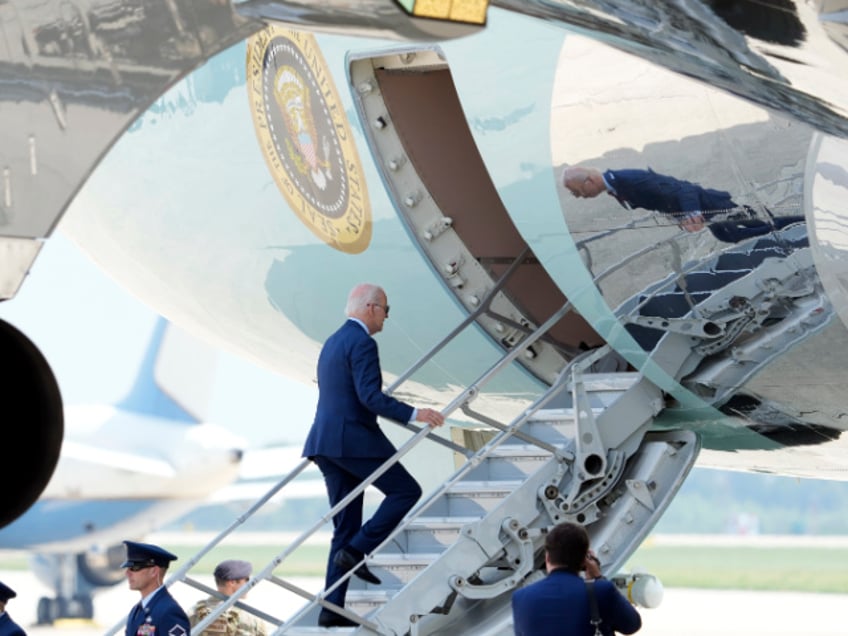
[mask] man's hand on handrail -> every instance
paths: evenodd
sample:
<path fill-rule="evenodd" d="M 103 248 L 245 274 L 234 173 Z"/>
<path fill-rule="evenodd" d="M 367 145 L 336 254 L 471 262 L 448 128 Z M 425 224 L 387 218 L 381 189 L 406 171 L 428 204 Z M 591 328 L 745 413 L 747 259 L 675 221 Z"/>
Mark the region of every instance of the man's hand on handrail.
<path fill-rule="evenodd" d="M 444 424 L 444 417 L 440 411 L 428 408 L 419 408 L 417 414 L 416 421 L 428 424 L 430 428 L 435 428 Z"/>

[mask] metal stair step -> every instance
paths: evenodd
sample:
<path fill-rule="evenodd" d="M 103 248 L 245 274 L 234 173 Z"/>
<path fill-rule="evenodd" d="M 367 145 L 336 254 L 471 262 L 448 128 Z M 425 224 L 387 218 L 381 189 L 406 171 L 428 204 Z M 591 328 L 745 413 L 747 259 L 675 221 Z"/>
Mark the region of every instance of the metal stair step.
<path fill-rule="evenodd" d="M 722 288 L 745 275 L 746 271 L 734 270 L 724 270 L 719 272 L 705 271 L 696 271 L 685 276 L 686 288 L 690 293 L 699 292 L 712 292 Z M 675 290 L 682 291 L 679 282 Z"/>
<path fill-rule="evenodd" d="M 584 389 L 588 392 L 593 408 L 602 410 L 611 404 L 623 393 L 630 389 L 639 379 L 639 374 L 634 372 L 618 372 L 614 373 L 584 373 L 581 377 L 581 383 Z M 574 419 L 574 412 L 571 397 L 572 384 L 568 381 L 554 398 L 550 400 L 547 408 L 540 409 L 530 416 L 530 419 Z"/>
<path fill-rule="evenodd" d="M 284 634 L 369 633 L 404 634 L 470 633 L 487 624 L 485 633 L 506 634 L 511 630 L 510 598 L 512 589 L 538 565 L 542 535 L 548 525 L 561 518 L 561 509 L 549 493 L 556 487 L 581 486 L 573 469 L 552 458 L 550 446 L 565 450 L 569 459 L 575 449 L 576 420 L 571 385 L 559 385 L 554 391 L 556 408 L 541 409 L 528 416 L 520 430 L 524 437 L 511 436 L 483 457 L 475 456 L 458 476 L 446 478 L 447 487 L 425 500 L 427 504 L 414 519 L 408 519 L 388 543 L 366 559 L 368 566 L 382 581 L 373 586 L 354 576 L 349 577 L 344 609 L 374 624 L 367 628 L 319 628 L 317 623 L 320 607 L 310 600 L 298 617 L 281 626 Z M 690 464 L 683 465 L 683 455 L 695 448 L 696 437 L 680 439 L 671 431 L 644 445 L 637 462 L 622 463 L 622 488 L 610 490 L 615 480 L 612 470 L 602 483 L 589 485 L 598 492 L 580 491 L 589 506 L 589 494 L 602 501 L 592 522 L 595 535 L 606 538 L 602 546 L 616 558 L 630 550 L 629 531 L 621 539 L 616 532 L 635 521 L 636 537 L 641 539 L 638 528 L 650 528 L 654 512 L 666 504 L 659 498 L 675 491 L 674 473 L 684 475 Z M 634 432 L 655 416 L 654 403 L 662 392 L 637 373 L 575 373 L 572 377 L 582 391 L 578 398 L 596 418 L 598 431 L 634 420 Z M 498 433 L 488 428 L 483 433 L 472 429 L 476 449 Z M 707 287 L 719 277 L 700 277 L 695 280 Z M 602 498 L 614 492 L 616 509 Z M 547 444 L 547 449 L 532 443 L 529 435 Z"/>
<path fill-rule="evenodd" d="M 368 589 L 349 589 L 346 596 L 345 608 L 361 616 L 366 616 L 375 609 L 379 609 L 386 605 L 395 594 L 398 588 L 370 588 Z"/>
<path fill-rule="evenodd" d="M 454 484 L 440 497 L 436 499 L 428 510 L 429 514 L 450 516 L 455 515 L 469 516 L 477 514 L 482 516 L 499 504 L 504 498 L 521 486 L 523 480 L 508 480 L 486 481 L 464 480 Z"/>
<path fill-rule="evenodd" d="M 465 479 L 478 481 L 501 480 L 515 480 L 522 479 L 536 471 L 543 464 L 551 458 L 551 452 L 537 445 L 525 443 L 519 438 L 519 443 L 509 443 L 505 442 L 494 448 L 486 458 L 477 466 L 468 472 Z"/>
<path fill-rule="evenodd" d="M 594 393 L 603 392 L 620 392 L 625 391 L 635 384 L 640 378 L 640 374 L 636 372 L 613 372 L 611 373 L 584 373 L 582 376 L 582 383 L 587 390 Z M 570 382 L 565 385 L 570 387 Z M 538 412 L 544 412 L 543 409 Z"/>
<path fill-rule="evenodd" d="M 394 553 L 382 551 L 373 555 L 368 560 L 368 565 L 382 581 L 380 588 L 393 587 L 400 587 L 416 576 L 440 556 L 441 552 L 429 553 L 420 552 L 416 553 Z"/>
<path fill-rule="evenodd" d="M 568 446 L 575 435 L 575 423 L 572 419 L 564 420 L 541 420 L 528 418 L 518 430 L 523 434 L 546 443 L 558 446 Z M 513 435 L 503 443 L 502 447 L 528 444 L 524 439 Z M 593 409 L 593 413 L 599 413 L 602 411 Z"/>
<path fill-rule="evenodd" d="M 384 550 L 389 551 L 396 549 L 407 553 L 420 552 L 425 553 L 442 552 L 456 541 L 463 527 L 480 519 L 481 515 L 475 516 L 438 517 L 428 516 L 420 516 L 408 523 L 405 527 Z"/>

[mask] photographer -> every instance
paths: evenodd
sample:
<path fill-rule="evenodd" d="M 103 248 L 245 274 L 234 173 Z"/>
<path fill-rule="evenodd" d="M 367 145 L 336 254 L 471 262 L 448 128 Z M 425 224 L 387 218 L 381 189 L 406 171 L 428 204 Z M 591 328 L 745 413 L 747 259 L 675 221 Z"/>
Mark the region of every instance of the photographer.
<path fill-rule="evenodd" d="M 514 591 L 512 598 L 513 619 L 515 636 L 594 636 L 595 628 L 591 622 L 590 600 L 586 580 L 591 580 L 601 622 L 599 627 L 602 634 L 611 636 L 616 632 L 632 634 L 641 629 L 641 618 L 638 612 L 611 582 L 602 577 L 599 561 L 589 548 L 589 537 L 584 527 L 578 524 L 566 522 L 557 525 L 549 531 L 545 539 L 546 578 Z M 585 571 L 585 579 L 580 575 Z"/>

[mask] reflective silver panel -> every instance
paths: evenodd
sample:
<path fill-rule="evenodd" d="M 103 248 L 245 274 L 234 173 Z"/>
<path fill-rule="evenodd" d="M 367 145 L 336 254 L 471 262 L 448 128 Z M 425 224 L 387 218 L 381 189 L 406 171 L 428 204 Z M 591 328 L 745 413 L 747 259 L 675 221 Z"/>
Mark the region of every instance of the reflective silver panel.
<path fill-rule="evenodd" d="M 11 237 L 45 237 L 50 233 L 73 195 L 118 135 L 171 84 L 213 54 L 257 29 L 258 25 L 236 15 L 226 0 L 83 0 L 44 2 L 37 0 L 5 0 L 0 3 L 0 30 L 4 35 L 0 47 L 0 235 Z"/>
<path fill-rule="evenodd" d="M 520 13 L 544 18 L 554 23 L 586 29 L 599 39 L 665 67 L 701 80 L 769 108 L 778 109 L 831 134 L 848 134 L 848 79 L 844 71 L 847 65 L 845 1 L 811 3 L 800 0 L 740 0 L 735 2 L 674 0 L 624 0 L 598 2 L 575 0 L 497 0 L 493 4 Z"/>
<path fill-rule="evenodd" d="M 552 144 L 556 165 L 569 167 L 561 175 L 564 219 L 602 293 L 638 347 L 622 337 L 617 348 L 638 365 L 642 352 L 650 354 L 667 334 L 685 335 L 691 353 L 681 385 L 744 427 L 777 444 L 791 446 L 817 445 L 838 439 L 848 425 L 844 396 L 848 390 L 848 362 L 843 354 L 848 344 L 844 308 L 844 204 L 847 185 L 844 141 L 820 135 L 814 128 L 584 39 L 568 39 L 560 60 Z"/>

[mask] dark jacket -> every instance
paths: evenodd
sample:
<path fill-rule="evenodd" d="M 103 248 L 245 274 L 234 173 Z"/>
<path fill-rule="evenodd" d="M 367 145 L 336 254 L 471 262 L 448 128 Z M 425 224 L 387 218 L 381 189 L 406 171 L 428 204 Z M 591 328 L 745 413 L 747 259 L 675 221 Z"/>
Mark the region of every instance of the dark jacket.
<path fill-rule="evenodd" d="M 125 636 L 136 636 L 140 627 L 145 623 L 156 628 L 154 635 L 187 636 L 190 632 L 190 623 L 186 613 L 171 595 L 167 588 L 162 587 L 156 592 L 143 610 L 136 611 L 136 605 L 131 611 L 127 622 Z"/>
<path fill-rule="evenodd" d="M 593 636 L 594 629 L 590 622 L 591 613 L 586 584 L 582 577 L 566 570 L 553 570 L 543 579 L 515 591 L 511 597 L 515 636 Z M 630 635 L 641 629 L 641 618 L 638 612 L 610 581 L 600 578 L 593 583 L 601 622 L 601 630 L 606 635 L 612 635 L 614 631 Z"/>
<path fill-rule="evenodd" d="M 704 212 L 732 211 L 741 209 L 732 199 L 728 192 L 704 187 L 691 182 L 656 173 L 652 170 L 626 169 L 622 170 L 607 170 L 603 177 L 614 190 L 613 195 L 624 205 L 634 208 L 640 208 L 672 215 L 679 219 L 687 213 L 699 211 Z"/>
<path fill-rule="evenodd" d="M 413 407 L 383 393 L 381 371 L 377 343 L 357 321 L 349 320 L 325 342 L 320 355 L 317 370 L 319 393 L 316 415 L 303 449 L 303 456 L 388 458 L 397 451 L 377 424 L 378 415 L 404 423 L 410 420 L 414 411 Z"/>
<path fill-rule="evenodd" d="M 26 636 L 26 632 L 16 623 L 11 618 L 7 611 L 0 616 L 0 636 Z"/>
<path fill-rule="evenodd" d="M 629 208 L 641 208 L 666 214 L 673 217 L 678 223 L 691 213 L 700 213 L 708 223 L 707 228 L 720 242 L 735 243 L 764 235 L 792 224 L 804 222 L 805 216 L 799 215 L 774 217 L 767 211 L 768 219 L 757 218 L 750 206 L 739 206 L 728 192 L 704 187 L 694 183 L 657 173 L 650 169 L 626 169 L 622 170 L 608 170 L 602 174 L 606 182 L 613 190 L 609 193 L 616 198 L 622 206 Z"/>

